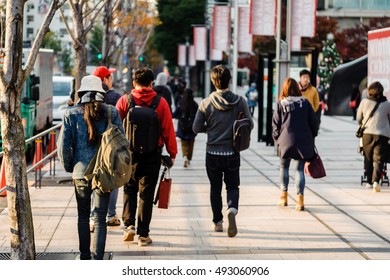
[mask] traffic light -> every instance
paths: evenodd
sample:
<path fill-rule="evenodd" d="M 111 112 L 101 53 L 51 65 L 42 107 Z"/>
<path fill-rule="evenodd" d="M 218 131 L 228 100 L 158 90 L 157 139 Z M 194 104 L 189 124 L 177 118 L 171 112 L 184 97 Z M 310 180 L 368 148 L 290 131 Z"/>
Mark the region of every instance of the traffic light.
<path fill-rule="evenodd" d="M 98 56 L 97 57 L 99 60 L 102 59 L 102 54 L 100 53 L 96 55 Z"/>
<path fill-rule="evenodd" d="M 141 64 L 144 60 L 144 59 L 143 55 L 140 55 L 139 57 L 139 61 Z"/>

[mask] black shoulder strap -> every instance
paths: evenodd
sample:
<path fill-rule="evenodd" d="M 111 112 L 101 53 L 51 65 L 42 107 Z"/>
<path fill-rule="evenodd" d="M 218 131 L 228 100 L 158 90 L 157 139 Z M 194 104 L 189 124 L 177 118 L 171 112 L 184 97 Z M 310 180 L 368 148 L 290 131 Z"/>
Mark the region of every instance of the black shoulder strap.
<path fill-rule="evenodd" d="M 129 108 L 134 107 L 135 107 L 136 104 L 135 103 L 132 97 L 131 92 L 127 92 L 129 93 L 126 93 L 127 100 Z"/>
<path fill-rule="evenodd" d="M 153 99 L 151 103 L 148 107 L 153 108 L 155 111 L 160 101 L 161 97 L 158 95 L 156 95 Z"/>
<path fill-rule="evenodd" d="M 362 127 L 366 127 L 365 126 L 370 118 L 371 118 L 379 106 L 380 104 L 380 102 L 377 102 L 375 106 L 370 113 L 370 114 L 364 123 L 363 125 L 362 123 Z"/>

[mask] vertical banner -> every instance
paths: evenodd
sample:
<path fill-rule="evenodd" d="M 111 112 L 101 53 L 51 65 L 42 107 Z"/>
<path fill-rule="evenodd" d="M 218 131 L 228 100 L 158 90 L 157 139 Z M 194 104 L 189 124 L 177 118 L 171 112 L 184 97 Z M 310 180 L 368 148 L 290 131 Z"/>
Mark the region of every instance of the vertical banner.
<path fill-rule="evenodd" d="M 212 49 L 224 51 L 229 51 L 230 47 L 230 35 L 231 31 L 230 14 L 230 6 L 214 6 L 213 20 L 212 33 Z"/>
<path fill-rule="evenodd" d="M 223 52 L 221 50 L 217 50 L 213 49 L 211 51 L 210 60 L 215 61 L 222 61 L 223 59 Z"/>
<path fill-rule="evenodd" d="M 190 45 L 189 48 L 189 66 L 196 66 L 195 52 L 195 48 L 194 45 Z"/>
<path fill-rule="evenodd" d="M 384 90 L 383 94 L 388 98 L 390 98 L 390 46 L 390 28 L 385 28 L 381 29 L 375 30 L 368 32 L 368 87 L 372 82 L 376 81 L 380 82 L 384 86 Z"/>
<path fill-rule="evenodd" d="M 206 60 L 207 42 L 207 31 L 206 27 L 194 27 L 193 30 L 193 39 L 194 45 L 195 59 L 199 61 L 204 61 Z"/>
<path fill-rule="evenodd" d="M 301 38 L 300 36 L 292 35 L 291 38 L 291 50 L 293 51 L 297 51 L 301 50 Z"/>
<path fill-rule="evenodd" d="M 178 65 L 181 66 L 186 66 L 186 45 L 178 45 Z"/>
<path fill-rule="evenodd" d="M 315 37 L 316 23 L 316 16 L 317 0 L 294 0 L 291 7 L 292 11 L 291 12 L 291 30 L 292 36 L 309 37 Z"/>
<path fill-rule="evenodd" d="M 254 35 L 264 35 L 273 36 L 275 35 L 276 19 L 276 0 L 252 0 L 250 6 L 250 33 Z"/>
<path fill-rule="evenodd" d="M 238 34 L 238 52 L 252 52 L 252 36 L 249 32 L 250 26 L 250 8 L 248 7 L 239 7 L 239 13 Z"/>

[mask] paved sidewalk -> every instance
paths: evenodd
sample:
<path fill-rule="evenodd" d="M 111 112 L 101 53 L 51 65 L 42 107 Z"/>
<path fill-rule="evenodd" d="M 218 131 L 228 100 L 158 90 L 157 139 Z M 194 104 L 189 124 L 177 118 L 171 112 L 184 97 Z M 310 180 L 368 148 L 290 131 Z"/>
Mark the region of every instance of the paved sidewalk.
<path fill-rule="evenodd" d="M 305 212 L 295 211 L 295 190 L 293 176 L 290 181 L 289 206 L 284 208 L 276 206 L 279 195 L 279 160 L 275 155 L 275 148 L 256 141 L 258 129 L 253 130 L 251 148 L 242 153 L 240 197 L 240 207 L 237 217 L 238 233 L 235 238 L 228 238 L 226 232 L 227 222 L 223 233 L 214 232 L 212 228 L 208 181 L 204 165 L 206 135 L 201 134 L 196 138 L 194 156 L 189 168 L 183 168 L 183 161 L 179 155 L 171 172 L 173 182 L 170 209 L 154 209 L 150 235 L 154 243 L 148 247 L 138 247 L 136 242 L 122 242 L 122 227 L 109 227 L 106 246 L 106 258 L 115 260 L 136 259 L 187 259 L 214 260 L 218 259 L 291 260 L 336 260 L 390 259 L 390 188 L 383 185 L 381 193 L 374 193 L 360 185 L 360 177 L 363 173 L 363 157 L 356 152 L 358 140 L 354 135 L 357 125 L 348 117 L 335 117 L 323 116 L 320 133 L 316 141 L 318 149 L 326 167 L 327 177 L 316 180 L 306 177 Z M 34 220 L 36 250 L 41 259 L 72 259 L 78 252 L 76 205 L 73 188 L 68 184 L 60 185 L 56 181 L 70 177 L 57 162 L 55 178 L 46 172 L 42 189 L 30 188 Z M 0 256 L 10 252 L 10 240 L 7 210 L 0 212 Z M 122 195 L 118 200 L 118 214 L 122 212 Z M 225 191 L 223 196 L 225 205 Z"/>

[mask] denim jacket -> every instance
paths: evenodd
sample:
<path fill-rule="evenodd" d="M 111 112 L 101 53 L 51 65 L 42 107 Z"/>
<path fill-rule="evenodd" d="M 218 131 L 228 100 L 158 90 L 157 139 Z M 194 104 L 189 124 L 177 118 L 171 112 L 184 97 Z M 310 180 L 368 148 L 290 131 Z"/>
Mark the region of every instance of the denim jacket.
<path fill-rule="evenodd" d="M 95 155 L 98 149 L 98 144 L 90 146 L 88 143 L 88 130 L 86 121 L 84 119 L 84 106 L 79 104 L 69 108 L 65 112 L 63 125 L 61 129 L 57 143 L 57 151 L 60 161 L 67 172 L 72 172 L 72 179 L 84 179 L 84 173 L 91 160 Z M 112 111 L 112 123 L 118 126 L 123 133 L 124 132 L 121 120 L 117 111 L 114 106 L 102 103 L 105 113 L 104 112 L 105 117 L 96 123 L 96 127 L 100 136 L 106 129 L 107 125 L 107 106 L 110 106 Z"/>

